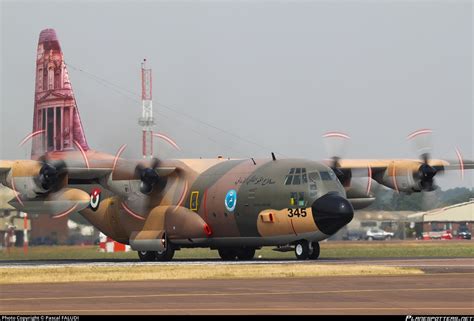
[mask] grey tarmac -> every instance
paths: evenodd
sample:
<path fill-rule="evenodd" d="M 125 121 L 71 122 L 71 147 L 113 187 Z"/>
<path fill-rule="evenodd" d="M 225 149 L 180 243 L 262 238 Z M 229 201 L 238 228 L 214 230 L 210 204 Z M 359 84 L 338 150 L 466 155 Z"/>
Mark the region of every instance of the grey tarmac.
<path fill-rule="evenodd" d="M 421 275 L 383 276 L 344 276 L 293 278 L 206 280 L 174 280 L 107 282 L 82 282 L 70 283 L 2 285 L 0 293 L 0 314 L 198 314 L 356 314 L 441 315 L 445 314 L 474 315 L 474 258 L 469 258 L 422 259 L 366 259 L 354 260 L 330 259 L 313 262 L 306 262 L 300 264 L 365 264 L 369 263 L 394 266 L 416 266 L 427 272 Z M 216 261 L 191 262 L 179 261 L 171 264 L 221 264 Z M 95 264 L 121 265 L 128 264 L 132 267 L 139 262 L 99 262 Z M 294 263 L 298 261 L 256 261 L 255 264 Z M 33 265 L 19 264 L 23 267 L 31 266 L 33 271 L 35 266 L 44 266 L 49 262 Z M 53 264 L 70 264 L 70 262 L 53 262 Z M 10 262 L 1 266 L 16 266 Z M 75 264 L 94 264 L 89 261 Z M 161 266 L 164 263 L 147 263 Z"/>
<path fill-rule="evenodd" d="M 474 313 L 474 283 L 472 273 L 443 273 L 414 276 L 350 277 L 328 277 L 269 279 L 147 281 L 131 282 L 88 282 L 49 284 L 2 285 L 0 301 L 0 314 L 181 314 L 403 314 L 458 314 L 465 315 Z"/>

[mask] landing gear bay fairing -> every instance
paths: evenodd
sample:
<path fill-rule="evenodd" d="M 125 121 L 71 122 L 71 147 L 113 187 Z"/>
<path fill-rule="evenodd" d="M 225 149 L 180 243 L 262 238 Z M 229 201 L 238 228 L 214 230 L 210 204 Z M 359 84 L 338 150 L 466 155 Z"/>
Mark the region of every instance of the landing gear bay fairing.
<path fill-rule="evenodd" d="M 372 180 L 401 192 L 423 192 L 435 189 L 434 178 L 436 174 L 445 170 L 474 168 L 474 163 L 461 160 L 454 162 L 431 159 L 428 153 L 423 153 L 421 159 L 381 160 L 345 160 L 335 157 L 330 161 L 317 161 L 297 159 L 278 159 L 273 155 L 267 159 L 218 159 L 130 160 L 92 150 L 88 145 L 58 39 L 53 29 L 45 29 L 40 34 L 37 55 L 33 133 L 26 138 L 32 140 L 32 160 L 0 161 L 0 181 L 12 195 L 10 204 L 21 211 L 61 217 L 77 211 L 103 233 L 122 243 L 130 244 L 142 261 L 171 260 L 175 251 L 187 247 L 205 247 L 217 250 L 223 260 L 248 260 L 254 258 L 255 250 L 265 246 L 275 246 L 279 249 L 294 249 L 297 259 L 317 259 L 319 255 L 319 242 L 331 236 L 353 219 L 354 209 L 366 207 L 375 200 L 369 188 Z M 361 171 L 368 179 L 369 186 L 359 186 L 350 182 Z M 332 133 L 327 136 L 340 136 L 344 134 Z M 426 130 L 413 135 L 425 134 Z"/>

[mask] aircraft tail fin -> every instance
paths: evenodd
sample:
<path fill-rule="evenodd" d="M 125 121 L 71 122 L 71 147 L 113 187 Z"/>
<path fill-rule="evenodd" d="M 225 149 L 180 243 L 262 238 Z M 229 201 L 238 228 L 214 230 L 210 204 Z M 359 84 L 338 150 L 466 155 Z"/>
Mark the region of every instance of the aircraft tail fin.
<path fill-rule="evenodd" d="M 37 159 L 47 152 L 76 150 L 81 149 L 85 151 L 89 149 L 79 113 L 63 55 L 58 38 L 54 29 L 45 29 L 40 32 L 37 50 L 36 67 L 35 93 L 31 159 Z"/>

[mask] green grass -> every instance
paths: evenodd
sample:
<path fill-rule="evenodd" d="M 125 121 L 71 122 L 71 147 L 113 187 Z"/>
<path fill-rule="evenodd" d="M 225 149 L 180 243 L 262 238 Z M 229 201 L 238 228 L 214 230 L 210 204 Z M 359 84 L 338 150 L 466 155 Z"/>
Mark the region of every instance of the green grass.
<path fill-rule="evenodd" d="M 457 241 L 414 241 L 392 242 L 321 242 L 321 258 L 354 258 L 358 257 L 365 258 L 411 257 L 474 257 L 474 242 L 465 240 Z M 12 248 L 9 254 L 4 250 L 0 252 L 0 260 L 50 260 L 79 259 L 128 259 L 135 260 L 138 258 L 136 252 L 103 253 L 98 251 L 98 246 L 40 246 L 36 247 L 30 247 L 26 256 L 21 248 Z M 217 251 L 206 249 L 183 249 L 175 254 L 175 259 L 219 259 Z M 256 258 L 267 259 L 295 259 L 294 252 L 280 252 L 272 251 L 272 247 L 266 247 L 256 252 Z"/>

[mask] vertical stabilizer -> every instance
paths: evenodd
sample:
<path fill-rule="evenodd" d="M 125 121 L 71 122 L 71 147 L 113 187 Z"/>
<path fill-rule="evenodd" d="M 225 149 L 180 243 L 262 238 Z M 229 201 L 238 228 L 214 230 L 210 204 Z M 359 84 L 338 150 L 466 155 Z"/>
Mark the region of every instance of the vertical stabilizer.
<path fill-rule="evenodd" d="M 33 133 L 37 133 L 33 140 L 31 158 L 36 159 L 47 152 L 75 150 L 81 148 L 86 151 L 89 150 L 73 91 L 69 78 L 64 58 L 56 33 L 54 29 L 46 29 L 41 31 L 38 43 L 36 62 L 36 70 L 35 93 L 33 125 Z"/>

